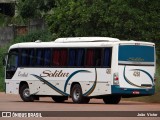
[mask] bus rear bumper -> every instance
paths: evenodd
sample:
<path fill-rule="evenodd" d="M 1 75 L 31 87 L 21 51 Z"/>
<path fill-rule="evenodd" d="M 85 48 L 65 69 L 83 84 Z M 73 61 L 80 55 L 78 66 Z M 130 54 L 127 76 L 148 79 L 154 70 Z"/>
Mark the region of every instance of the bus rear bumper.
<path fill-rule="evenodd" d="M 121 88 L 120 86 L 116 85 L 112 85 L 111 88 L 111 94 L 116 94 L 121 95 L 125 97 L 125 96 L 128 97 L 126 96 L 131 97 L 142 96 L 146 96 L 153 95 L 155 92 L 155 86 L 154 86 L 151 88 Z"/>

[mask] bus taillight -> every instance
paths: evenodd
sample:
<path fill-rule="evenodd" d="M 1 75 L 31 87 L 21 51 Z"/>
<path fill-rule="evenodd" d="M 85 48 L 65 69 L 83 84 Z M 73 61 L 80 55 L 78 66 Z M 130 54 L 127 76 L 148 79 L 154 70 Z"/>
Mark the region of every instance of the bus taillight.
<path fill-rule="evenodd" d="M 119 77 L 118 73 L 114 73 L 113 78 L 113 84 L 115 85 L 119 85 Z"/>

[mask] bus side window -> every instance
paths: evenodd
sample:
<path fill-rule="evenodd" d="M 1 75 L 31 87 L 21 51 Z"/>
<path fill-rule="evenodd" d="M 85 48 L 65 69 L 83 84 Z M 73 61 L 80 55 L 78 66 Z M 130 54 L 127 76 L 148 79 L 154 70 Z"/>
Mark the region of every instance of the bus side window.
<path fill-rule="evenodd" d="M 68 53 L 67 49 L 61 49 L 60 54 L 60 66 L 67 66 L 68 58 Z"/>
<path fill-rule="evenodd" d="M 43 49 L 37 49 L 36 52 L 36 66 L 43 66 L 43 60 L 44 58 Z"/>
<path fill-rule="evenodd" d="M 93 65 L 94 67 L 94 49 L 87 49 L 86 56 L 86 66 L 92 67 Z"/>
<path fill-rule="evenodd" d="M 53 56 L 52 54 L 53 62 L 52 60 L 53 66 L 59 66 L 60 53 L 61 52 L 57 49 L 54 49 L 53 52 Z"/>
<path fill-rule="evenodd" d="M 95 58 L 95 66 L 97 66 L 97 67 L 101 66 L 102 56 L 102 49 L 101 48 L 97 48 L 96 50 L 95 48 L 95 56 L 94 54 Z"/>
<path fill-rule="evenodd" d="M 53 66 L 67 66 L 67 59 L 68 61 L 67 56 L 67 49 L 53 49 L 53 56 L 52 54 L 53 61 L 52 62 Z"/>
<path fill-rule="evenodd" d="M 71 66 L 75 66 L 76 58 L 76 49 L 74 49 L 70 48 L 69 51 L 69 60 L 68 65 Z"/>
<path fill-rule="evenodd" d="M 35 62 L 34 64 L 35 60 L 34 61 L 35 56 L 34 58 L 35 53 L 34 49 L 30 49 L 29 52 L 29 66 L 34 66 Z"/>
<path fill-rule="evenodd" d="M 112 49 L 110 48 L 105 48 L 104 51 L 104 55 L 103 66 L 106 67 L 111 67 L 111 59 L 112 55 L 111 57 Z"/>
<path fill-rule="evenodd" d="M 44 66 L 50 66 L 51 56 L 51 49 L 44 49 Z"/>
<path fill-rule="evenodd" d="M 29 63 L 28 58 L 28 50 L 26 49 L 21 49 L 21 66 L 28 66 L 28 61 Z"/>
<path fill-rule="evenodd" d="M 77 49 L 77 51 L 76 56 L 77 54 L 76 59 L 76 66 L 77 66 L 81 67 L 85 65 L 84 64 L 85 50 L 81 48 L 79 49 Z"/>

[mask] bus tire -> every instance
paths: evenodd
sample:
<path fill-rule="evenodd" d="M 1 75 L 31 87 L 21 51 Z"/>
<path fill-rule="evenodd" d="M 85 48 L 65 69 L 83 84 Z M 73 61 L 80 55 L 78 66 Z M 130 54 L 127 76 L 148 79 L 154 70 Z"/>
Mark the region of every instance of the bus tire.
<path fill-rule="evenodd" d="M 68 97 L 58 96 L 53 96 L 52 99 L 57 103 L 63 103 L 66 99 L 67 101 Z"/>
<path fill-rule="evenodd" d="M 121 98 L 121 96 L 119 95 L 111 95 L 103 97 L 103 100 L 105 104 L 118 104 L 120 102 Z"/>
<path fill-rule="evenodd" d="M 82 93 L 82 89 L 80 85 L 79 84 L 75 84 L 72 88 L 71 90 L 71 94 L 72 100 L 74 103 L 80 103 L 78 104 L 83 103 L 84 103 L 84 98 Z"/>
<path fill-rule="evenodd" d="M 25 102 L 33 102 L 34 101 L 34 97 L 30 95 L 30 91 L 28 86 L 29 85 L 25 84 L 21 86 L 20 89 L 20 95 L 21 99 Z"/>

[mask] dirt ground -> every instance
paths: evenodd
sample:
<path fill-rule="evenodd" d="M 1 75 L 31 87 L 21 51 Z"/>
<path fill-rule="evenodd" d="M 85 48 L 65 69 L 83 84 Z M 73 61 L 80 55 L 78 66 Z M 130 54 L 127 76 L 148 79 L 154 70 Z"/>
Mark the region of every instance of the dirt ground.
<path fill-rule="evenodd" d="M 143 120 L 159 119 L 159 117 L 152 117 L 145 116 L 141 117 L 133 116 L 135 117 L 127 117 L 130 113 L 131 112 L 127 112 L 128 111 L 134 111 L 143 115 L 144 111 L 149 111 L 149 113 L 153 113 L 157 112 L 160 117 L 160 104 L 148 103 L 141 102 L 127 101 L 121 101 L 119 104 L 115 105 L 108 105 L 103 103 L 103 100 L 99 99 L 91 99 L 91 101 L 87 104 L 74 104 L 71 99 L 68 100 L 63 103 L 55 103 L 52 99 L 48 97 L 44 98 L 40 98 L 40 100 L 39 101 L 31 102 L 24 102 L 20 99 L 19 95 L 13 95 L 2 93 L 0 93 L 0 109 L 1 113 L 7 111 L 13 111 L 11 112 L 17 111 L 22 112 L 26 111 L 35 112 L 41 111 L 42 112 L 49 111 L 49 113 L 54 117 L 49 117 L 35 118 L 22 118 L 25 119 L 30 119 L 28 120 L 36 119 L 43 120 L 54 119 L 63 120 L 61 119 L 72 120 L 79 120 L 83 119 L 84 120 L 87 118 L 87 120 L 104 120 L 108 119 L 112 120 L 127 119 L 125 120 L 131 119 L 136 120 L 134 119 Z M 96 114 L 98 115 L 99 111 L 105 112 L 111 116 L 109 117 L 103 117 L 104 113 L 101 117 L 101 114 L 99 118 Z M 110 113 L 115 113 L 115 111 L 118 111 L 118 113 L 125 117 L 118 117 L 110 115 Z M 85 113 L 81 116 L 75 117 L 75 114 L 80 113 L 80 112 Z M 21 118 L 15 118 L 11 117 L 13 118 L 7 118 L 7 119 L 16 120 L 23 119 Z M 59 117 L 55 117 L 54 116 L 57 111 L 57 115 Z M 3 119 L 7 120 L 6 119 L 1 117 L 0 116 L 0 120 Z M 72 116 L 70 111 L 74 111 Z M 113 112 L 108 113 L 108 111 L 113 111 Z M 88 115 L 88 117 L 86 117 L 86 112 Z M 62 114 L 62 116 L 58 115 L 58 114 Z M 121 113 L 121 111 L 126 111 L 124 112 Z M 67 115 L 68 113 L 69 117 Z M 93 115 L 94 117 L 91 116 Z M 126 117 L 125 116 L 126 113 Z"/>

